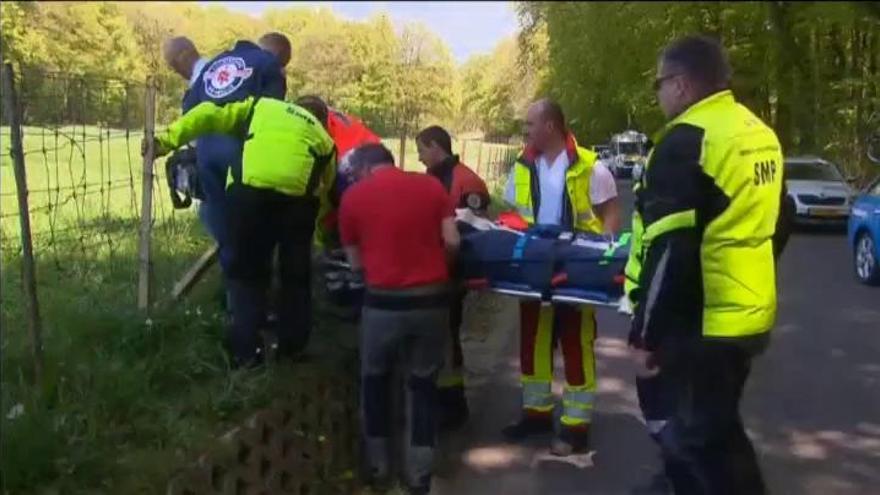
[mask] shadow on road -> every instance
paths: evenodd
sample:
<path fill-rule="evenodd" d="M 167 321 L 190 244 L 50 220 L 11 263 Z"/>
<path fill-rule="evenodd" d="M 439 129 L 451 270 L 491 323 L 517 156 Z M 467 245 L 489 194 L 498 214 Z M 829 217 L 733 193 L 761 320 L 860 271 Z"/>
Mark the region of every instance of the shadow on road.
<path fill-rule="evenodd" d="M 461 430 L 442 436 L 437 473 L 437 493 L 474 494 L 492 493 L 521 494 L 553 493 L 557 494 L 582 493 L 623 494 L 640 482 L 648 479 L 659 466 L 656 449 L 650 441 L 639 417 L 635 394 L 630 382 L 634 367 L 631 357 L 619 330 L 624 319 L 608 311 L 599 313 L 600 338 L 596 341 L 598 384 L 598 398 L 593 421 L 592 440 L 593 452 L 563 459 L 549 454 L 551 436 L 538 437 L 516 445 L 505 442 L 499 430 L 518 417 L 520 404 L 517 310 L 516 301 L 504 298 L 495 315 L 490 333 L 478 336 L 466 335 L 464 340 L 469 400 L 472 413 L 471 420 Z M 563 374 L 561 356 L 556 359 L 556 376 L 561 378 L 553 386 L 558 398 L 561 394 Z"/>
<path fill-rule="evenodd" d="M 880 291 L 859 285 L 852 276 L 850 253 L 844 239 L 830 234 L 812 233 L 794 236 L 780 262 L 779 291 L 779 311 L 771 345 L 767 353 L 757 360 L 746 390 L 743 411 L 759 452 L 767 481 L 774 494 L 872 494 L 880 484 L 880 332 Z"/>

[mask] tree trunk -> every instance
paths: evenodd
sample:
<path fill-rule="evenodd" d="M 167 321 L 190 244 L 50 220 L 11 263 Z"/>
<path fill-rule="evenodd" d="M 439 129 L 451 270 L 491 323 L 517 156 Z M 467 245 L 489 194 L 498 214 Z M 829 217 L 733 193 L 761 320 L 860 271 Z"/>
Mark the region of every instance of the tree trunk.
<path fill-rule="evenodd" d="M 771 2 L 769 6 L 770 20 L 775 36 L 776 72 L 775 71 L 776 97 L 775 128 L 783 149 L 791 149 L 794 143 L 793 128 L 793 114 L 794 102 L 793 73 L 794 65 L 791 60 L 794 55 L 793 44 L 788 23 L 789 5 L 782 2 Z"/>
<path fill-rule="evenodd" d="M 850 93 L 850 101 L 853 101 L 855 105 L 855 117 L 852 123 L 852 143 L 853 147 L 852 151 L 855 157 L 860 157 L 862 148 L 861 127 L 863 112 L 863 96 L 861 92 L 861 88 L 862 84 L 854 82 L 859 80 L 861 69 L 863 44 L 860 22 L 856 21 L 851 32 L 851 46 L 850 50 L 851 54 L 850 64 L 847 72 L 851 81 L 849 85 Z"/>
<path fill-rule="evenodd" d="M 816 80 L 813 76 L 814 72 L 813 67 L 818 64 L 817 56 L 815 51 L 816 27 L 812 26 L 807 34 L 802 38 L 795 37 L 794 41 L 798 48 L 795 56 L 797 71 L 793 76 L 798 83 L 797 99 L 798 111 L 797 128 L 799 132 L 799 142 L 802 152 L 816 152 L 816 119 L 815 115 L 816 109 Z"/>
<path fill-rule="evenodd" d="M 401 169 L 405 169 L 405 155 L 407 134 L 406 125 L 401 130 L 399 148 L 398 161 L 398 165 Z"/>

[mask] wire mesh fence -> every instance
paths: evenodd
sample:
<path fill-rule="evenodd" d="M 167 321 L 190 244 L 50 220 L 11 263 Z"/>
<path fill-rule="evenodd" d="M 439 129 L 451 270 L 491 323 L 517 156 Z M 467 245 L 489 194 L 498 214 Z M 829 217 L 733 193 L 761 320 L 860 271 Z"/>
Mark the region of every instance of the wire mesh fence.
<path fill-rule="evenodd" d="M 71 255 L 77 252 L 77 265 L 97 263 L 107 257 L 127 256 L 137 237 L 137 222 L 140 216 L 141 168 L 140 145 L 143 136 L 146 83 L 121 80 L 103 80 L 85 76 L 47 72 L 27 67 L 16 78 L 20 103 L 23 141 L 22 146 L 26 167 L 33 241 L 41 262 L 50 261 L 59 269 L 70 267 Z M 14 252 L 21 246 L 17 219 L 19 215 L 9 153 L 4 153 L 0 175 L 3 186 L 0 192 L 0 229 L 4 252 Z M 152 206 L 156 229 L 173 232 L 192 219 L 192 212 L 178 213 L 160 194 Z M 0 132 L 0 140 L 9 144 L 10 136 L 9 122 L 4 122 Z M 157 167 L 154 177 L 157 192 L 162 183 L 161 167 Z"/>
<path fill-rule="evenodd" d="M 196 208 L 175 209 L 169 198 L 164 165 L 158 160 L 145 175 L 140 146 L 146 130 L 155 124 L 148 100 L 156 97 L 152 83 L 48 71 L 35 67 L 22 67 L 12 74 L 12 94 L 4 94 L 3 105 L 17 111 L 4 113 L 0 128 L 0 250 L 4 267 L 2 316 L 7 324 L 25 321 L 26 293 L 18 286 L 26 270 L 22 236 L 28 235 L 33 247 L 34 283 L 43 303 L 48 333 L 70 317 L 72 302 L 79 304 L 75 311 L 92 310 L 101 305 L 114 310 L 125 311 L 144 306 L 143 277 L 146 269 L 158 290 L 149 290 L 145 298 L 155 301 L 169 294 L 180 275 L 212 243 L 197 221 Z M 515 146 L 457 139 L 452 147 L 466 163 L 487 181 L 493 191 L 499 192 L 517 151 Z M 401 165 L 409 170 L 420 170 L 414 139 L 408 139 L 403 149 L 397 139 L 386 139 L 389 148 L 407 153 Z M 26 197 L 30 233 L 23 234 L 19 192 Z M 152 192 L 147 211 L 152 213 L 145 221 L 144 177 L 152 177 Z M 13 124 L 20 130 L 20 158 L 12 153 Z M 24 190 L 16 187 L 15 161 L 21 162 Z M 141 238 L 145 227 L 152 242 L 146 256 Z"/>
<path fill-rule="evenodd" d="M 141 156 L 141 141 L 155 125 L 152 107 L 158 89 L 149 81 L 131 81 L 54 72 L 26 66 L 13 73 L 8 65 L 3 68 L 2 118 L 0 127 L 0 279 L 2 342 L 4 366 L 21 393 L 24 388 L 66 390 L 61 373 L 67 362 L 85 362 L 85 349 L 95 349 L 97 359 L 118 360 L 114 352 L 150 333 L 151 322 L 137 311 L 141 303 L 143 270 L 146 266 L 156 287 L 148 301 L 164 300 L 178 279 L 213 242 L 197 221 L 196 208 L 175 209 L 170 199 L 163 161 L 146 164 Z M 356 400 L 348 393 L 333 399 L 304 389 L 303 396 L 316 399 L 316 407 L 303 407 L 312 432 L 329 431 L 330 444 L 321 439 L 317 447 L 312 437 L 277 435 L 267 444 L 244 441 L 243 447 L 265 455 L 281 444 L 277 457 L 215 458 L 212 473 L 232 469 L 221 478 L 238 486 L 242 480 L 236 473 L 254 474 L 257 461 L 261 478 L 252 480 L 256 487 L 288 477 L 288 481 L 322 493 L 325 486 L 350 493 L 356 425 L 353 409 Z M 510 146 L 458 140 L 453 147 L 460 157 L 491 184 L 499 182 L 516 151 Z M 301 452 L 314 452 L 317 459 L 298 471 L 284 452 L 285 441 Z M 407 140 L 407 168 L 419 171 L 414 140 Z M 200 466 L 179 478 L 180 484 L 204 476 Z M 319 408 L 335 400 L 345 408 L 332 411 Z M 206 486 L 182 493 L 212 493 Z M 143 233 L 151 240 L 151 248 L 144 252 Z M 4 405 L 12 398 L 4 380 Z M 276 427 L 282 431 L 294 423 L 282 422 Z M 269 462 L 268 479 L 261 469 Z M 37 387 L 24 386 L 31 380 Z M 345 382 L 348 391 L 354 382 Z"/>
<path fill-rule="evenodd" d="M 135 307 L 139 231 L 144 178 L 141 145 L 146 122 L 145 101 L 150 96 L 149 83 L 46 71 L 35 67 L 23 67 L 13 73 L 9 65 L 4 68 L 3 117 L 0 128 L 0 249 L 4 269 L 2 319 L 11 329 L 40 316 L 34 308 L 38 294 L 47 335 L 58 329 L 78 313 L 107 309 L 124 311 Z M 197 227 L 193 210 L 174 210 L 165 191 L 164 167 L 157 163 L 150 175 L 155 193 L 150 220 L 151 236 L 155 238 L 157 279 L 170 279 L 209 242 Z M 34 295 L 27 294 L 28 278 L 33 278 Z M 22 217 L 22 204 L 27 206 L 27 218 Z M 24 237 L 29 238 L 31 247 L 25 249 Z M 4 345 L 18 341 L 5 339 Z"/>

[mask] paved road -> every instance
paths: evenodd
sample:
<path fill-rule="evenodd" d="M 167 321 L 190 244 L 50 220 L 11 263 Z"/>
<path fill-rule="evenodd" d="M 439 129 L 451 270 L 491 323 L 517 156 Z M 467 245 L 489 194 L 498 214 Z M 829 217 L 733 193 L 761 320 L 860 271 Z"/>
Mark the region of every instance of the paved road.
<path fill-rule="evenodd" d="M 746 389 L 743 410 L 749 432 L 756 446 L 771 493 L 799 495 L 864 495 L 880 493 L 880 288 L 860 287 L 851 276 L 850 256 L 843 233 L 803 232 L 794 235 L 781 261 L 779 318 L 770 350 L 757 361 Z M 518 338 L 516 334 L 515 300 L 496 300 L 491 332 L 464 337 L 472 420 L 463 430 L 443 438 L 435 494 L 573 494 L 578 493 L 623 494 L 658 468 L 656 448 L 648 440 L 639 416 L 633 382 L 634 363 L 625 343 L 628 321 L 612 311 L 599 312 L 600 337 L 597 342 L 599 393 L 593 436 L 594 453 L 562 460 L 548 455 L 549 437 L 521 446 L 505 445 L 498 430 L 518 415 Z M 485 304 L 487 299 L 479 297 L 469 302 Z"/>

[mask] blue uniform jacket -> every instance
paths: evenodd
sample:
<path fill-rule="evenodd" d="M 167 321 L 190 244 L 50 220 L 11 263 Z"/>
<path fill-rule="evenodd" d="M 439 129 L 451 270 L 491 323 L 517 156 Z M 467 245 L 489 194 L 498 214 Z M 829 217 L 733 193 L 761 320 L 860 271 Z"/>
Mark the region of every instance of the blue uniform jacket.
<path fill-rule="evenodd" d="M 249 41 L 238 41 L 231 50 L 220 53 L 205 64 L 195 83 L 185 93 L 182 104 L 184 114 L 195 106 L 206 101 L 221 103 L 241 100 L 256 95 L 280 99 L 284 99 L 286 91 L 285 77 L 280 64 L 275 56 Z M 209 202 L 224 191 L 228 167 L 232 167 L 233 173 L 237 178 L 240 174 L 242 143 L 239 139 L 221 135 L 211 135 L 197 139 L 197 160 L 203 186 Z"/>

